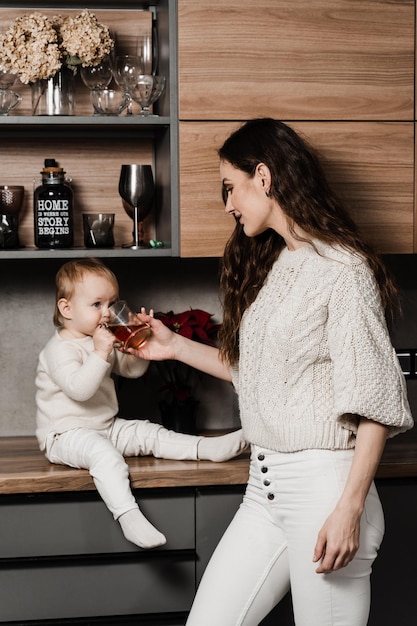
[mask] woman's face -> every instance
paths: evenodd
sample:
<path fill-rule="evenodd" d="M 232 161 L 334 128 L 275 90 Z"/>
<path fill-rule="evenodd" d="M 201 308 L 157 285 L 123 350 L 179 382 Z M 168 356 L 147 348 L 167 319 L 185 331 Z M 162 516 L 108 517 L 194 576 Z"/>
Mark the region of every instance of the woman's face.
<path fill-rule="evenodd" d="M 269 169 L 263 164 L 259 164 L 253 177 L 235 167 L 226 161 L 220 161 L 220 173 L 226 201 L 225 211 L 235 217 L 243 227 L 245 234 L 250 237 L 256 236 L 269 228 L 276 230 L 281 233 L 283 221 L 286 223 L 285 217 L 276 200 L 267 196 L 271 185 Z"/>

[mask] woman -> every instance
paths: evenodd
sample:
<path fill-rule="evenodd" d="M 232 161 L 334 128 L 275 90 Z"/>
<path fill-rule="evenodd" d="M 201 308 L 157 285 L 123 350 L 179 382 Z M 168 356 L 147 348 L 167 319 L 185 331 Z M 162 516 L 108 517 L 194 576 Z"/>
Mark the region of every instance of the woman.
<path fill-rule="evenodd" d="M 370 572 L 384 533 L 383 514 L 373 480 L 387 438 L 413 427 L 403 378 L 387 329 L 384 312 L 392 313 L 397 294 L 378 257 L 365 245 L 356 227 L 330 190 L 318 161 L 310 147 L 288 126 L 271 118 L 248 121 L 228 138 L 218 153 L 226 210 L 238 223 L 225 249 L 221 281 L 224 297 L 224 316 L 219 351 L 171 333 L 151 316 L 144 316 L 153 326 L 153 337 L 137 355 L 149 359 L 176 359 L 235 384 L 244 434 L 252 449 L 249 481 L 242 504 L 212 557 L 199 588 L 187 624 L 191 626 L 256 626 L 291 588 L 296 626 L 366 626 L 370 603 Z"/>

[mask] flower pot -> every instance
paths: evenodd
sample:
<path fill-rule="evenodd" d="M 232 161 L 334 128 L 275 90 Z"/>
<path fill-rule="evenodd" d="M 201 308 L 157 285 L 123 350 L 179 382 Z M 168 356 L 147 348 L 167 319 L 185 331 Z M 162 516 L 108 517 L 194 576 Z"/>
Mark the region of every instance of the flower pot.
<path fill-rule="evenodd" d="M 39 80 L 31 84 L 32 94 L 32 115 L 74 115 L 75 97 L 75 84 L 73 71 L 63 66 L 55 75 L 48 79 L 43 80 Z"/>
<path fill-rule="evenodd" d="M 170 403 L 166 401 L 161 401 L 159 405 L 162 419 L 162 423 L 165 428 L 178 432 L 188 434 L 196 434 L 196 424 L 197 410 L 199 405 L 198 401 L 192 398 L 188 398 L 186 401 L 179 403 Z"/>

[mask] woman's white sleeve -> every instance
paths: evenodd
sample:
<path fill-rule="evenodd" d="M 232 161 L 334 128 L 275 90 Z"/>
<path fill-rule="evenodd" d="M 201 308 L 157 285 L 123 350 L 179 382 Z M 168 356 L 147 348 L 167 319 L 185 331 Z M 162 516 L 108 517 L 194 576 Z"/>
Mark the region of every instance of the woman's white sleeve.
<path fill-rule="evenodd" d="M 405 380 L 388 332 L 378 290 L 372 273 L 366 263 L 358 262 L 358 264 L 343 266 L 333 288 L 329 303 L 327 328 L 329 349 L 333 368 L 335 417 L 351 430 L 355 431 L 358 415 L 383 424 L 389 427 L 389 437 L 409 429 L 414 425 L 408 401 Z"/>

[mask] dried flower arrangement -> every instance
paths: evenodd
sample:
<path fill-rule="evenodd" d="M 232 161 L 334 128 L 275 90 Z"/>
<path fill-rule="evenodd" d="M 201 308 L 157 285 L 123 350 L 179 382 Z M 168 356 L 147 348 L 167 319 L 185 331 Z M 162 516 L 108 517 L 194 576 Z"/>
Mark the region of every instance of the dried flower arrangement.
<path fill-rule="evenodd" d="M 21 82 L 25 84 L 33 83 L 38 80 L 51 78 L 63 66 L 70 68 L 75 73 L 79 65 L 86 67 L 96 65 L 106 56 L 110 53 L 114 46 L 114 42 L 111 36 L 108 27 L 98 22 L 96 16 L 87 9 L 74 16 L 70 15 L 65 17 L 57 16 L 50 18 L 37 12 L 16 18 L 13 24 L 4 32 L 0 36 L 0 63 L 4 69 L 18 75 Z"/>

